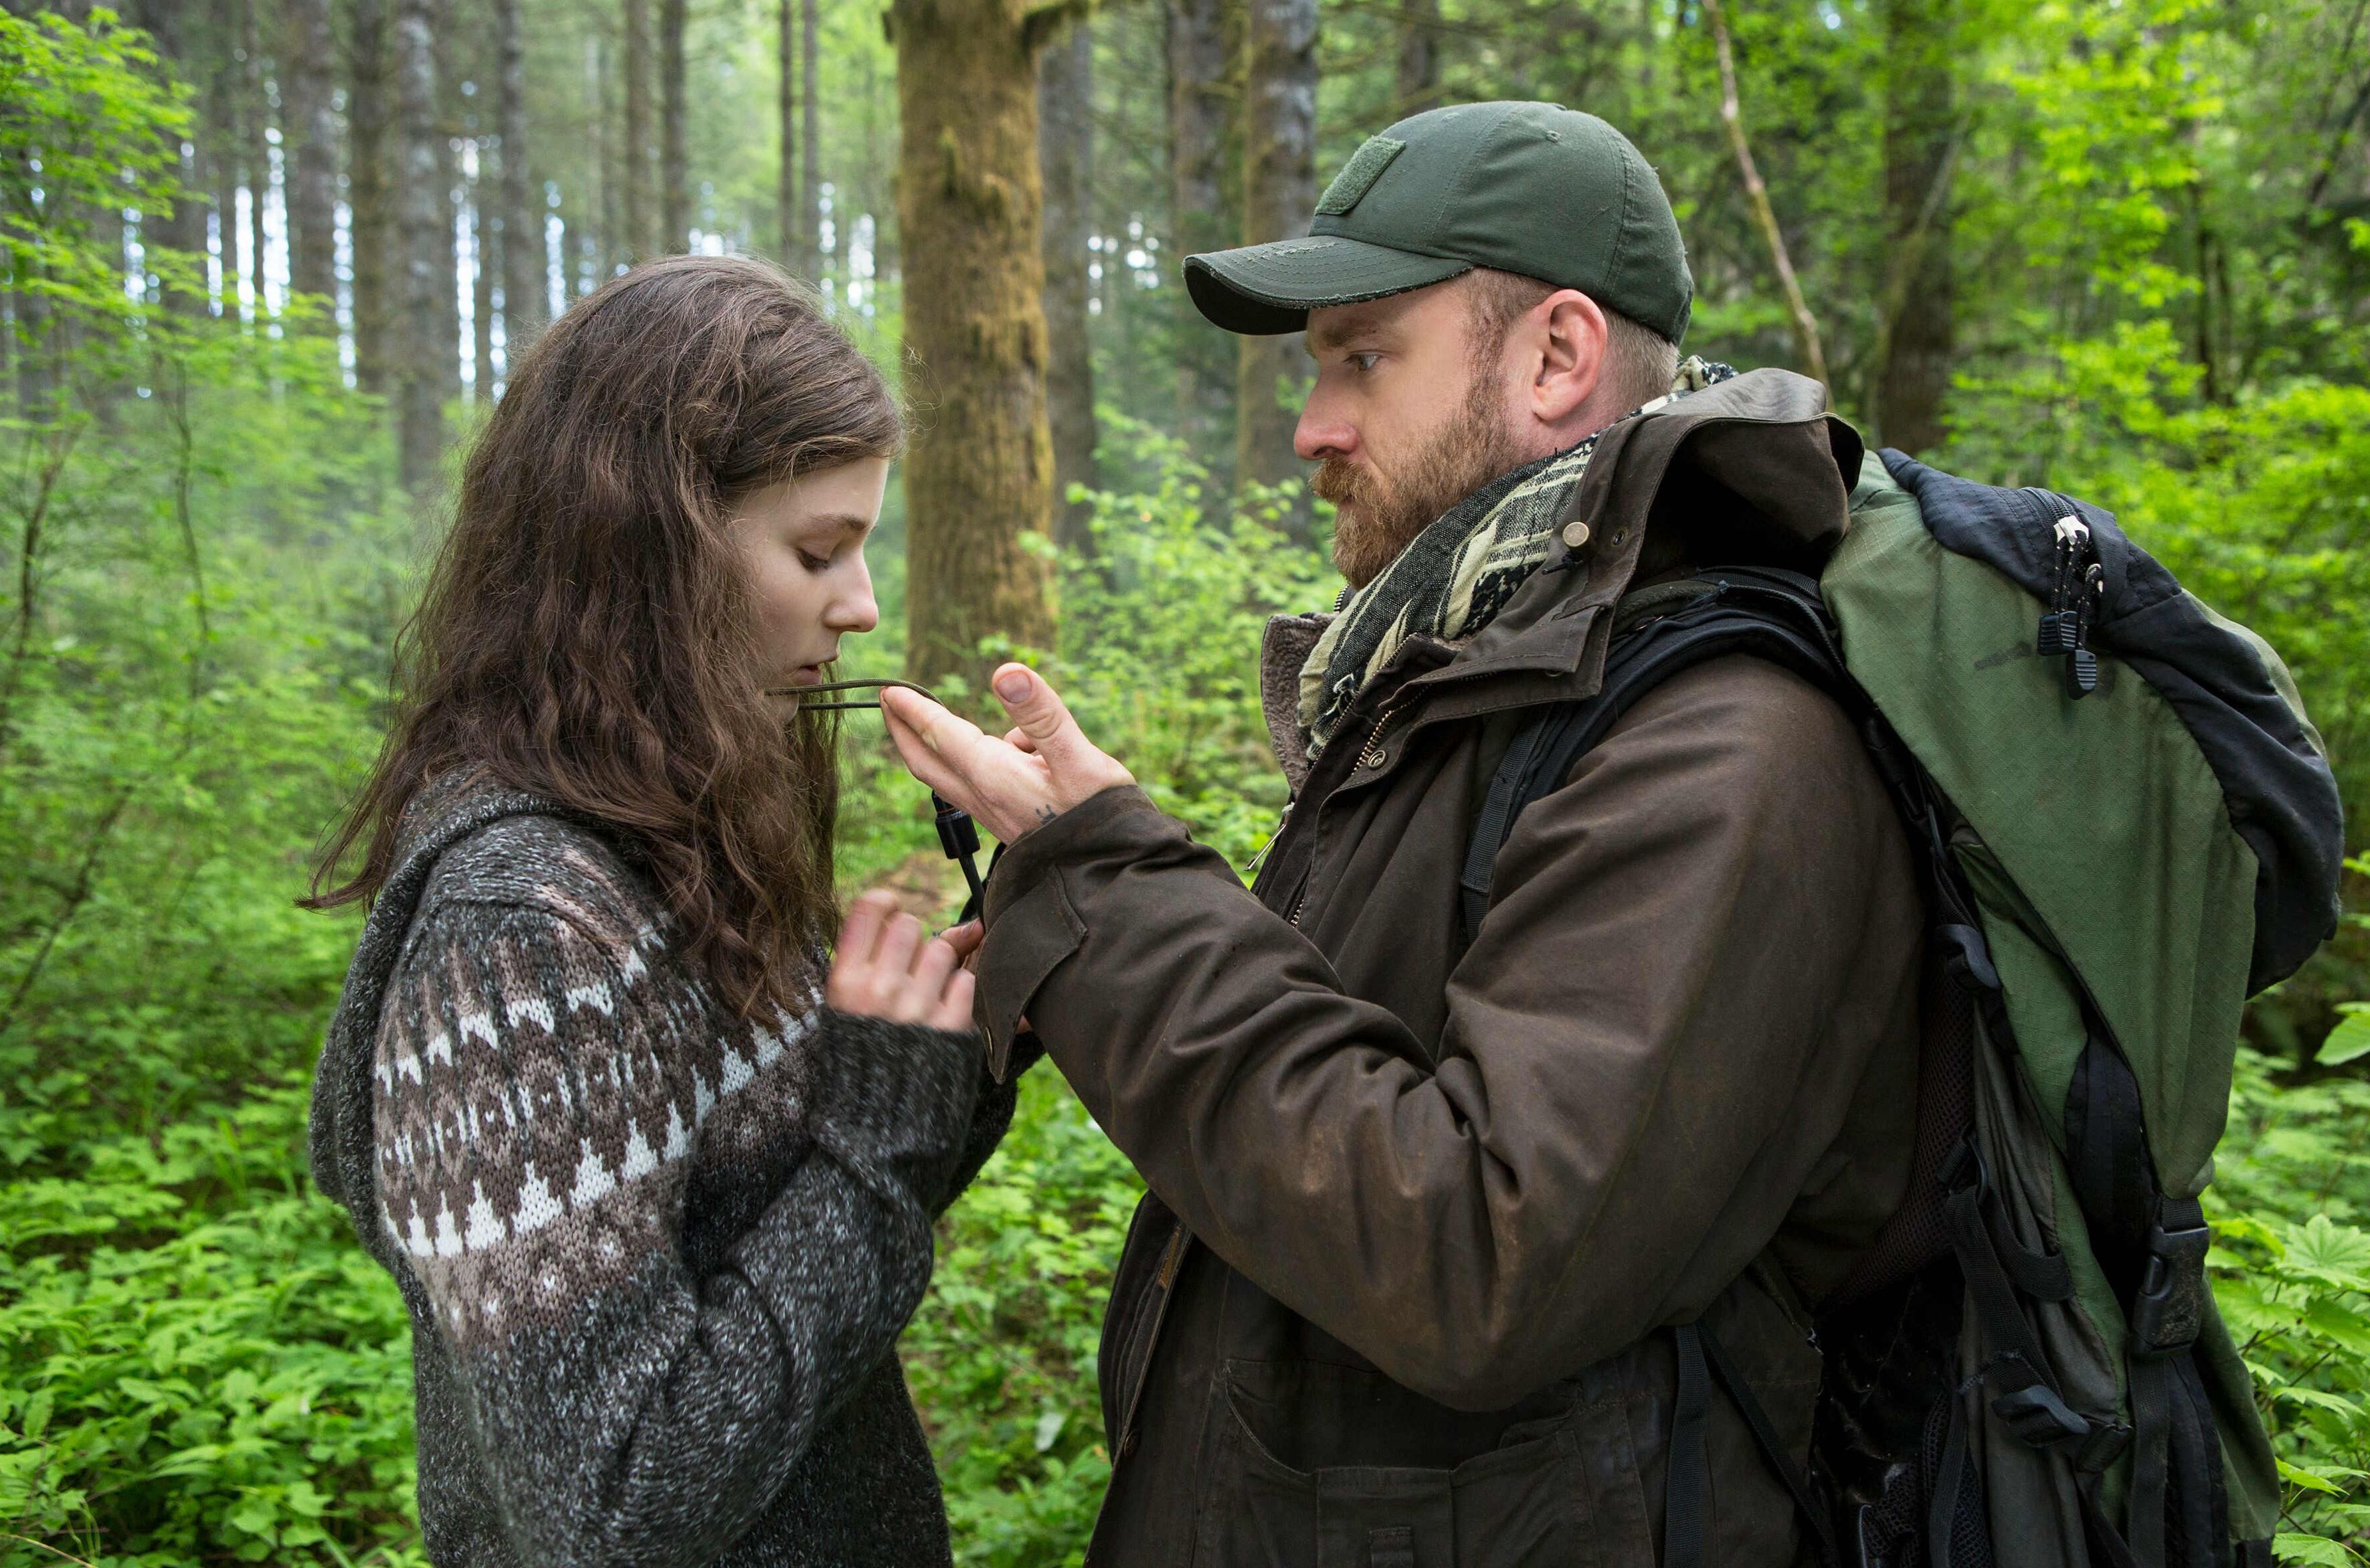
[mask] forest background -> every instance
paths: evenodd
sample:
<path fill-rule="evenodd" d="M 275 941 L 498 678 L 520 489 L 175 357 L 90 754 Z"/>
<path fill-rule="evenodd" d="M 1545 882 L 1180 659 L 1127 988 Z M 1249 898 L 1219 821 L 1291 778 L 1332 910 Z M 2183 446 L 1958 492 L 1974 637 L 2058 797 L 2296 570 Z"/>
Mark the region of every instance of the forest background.
<path fill-rule="evenodd" d="M 1367 133 L 1429 104 L 1500 96 L 1560 99 L 1623 125 L 1658 166 L 1685 233 L 1700 293 L 1690 349 L 1815 372 L 1869 434 L 1988 481 L 2048 485 L 2101 501 L 2206 600 L 2267 634 L 2292 663 L 2360 825 L 2370 795 L 2370 17 L 2352 0 L 150 0 L 116 14 L 11 3 L 0 21 L 0 1563 L 417 1562 L 407 1330 L 395 1291 L 302 1173 L 306 1075 L 354 937 L 353 921 L 297 911 L 310 847 L 378 744 L 391 651 L 460 448 L 540 322 L 635 258 L 682 249 L 775 255 L 804 276 L 905 390 L 920 424 L 874 553 L 887 618 L 850 673 L 910 672 L 961 693 L 1003 652 L 1039 659 L 1161 800 L 1240 864 L 1262 843 L 1283 798 L 1256 715 L 1252 648 L 1269 611 L 1321 608 L 1338 586 L 1288 439 L 1305 366 L 1294 340 L 1234 340 L 1202 326 L 1181 300 L 1180 255 L 1298 231 L 1323 177 Z M 2370 1551 L 2370 923 L 2354 915 L 2328 951 L 2250 1009 L 2214 1203 L 2215 1285 L 2255 1374 L 2289 1487 L 2284 1560 L 2347 1564 Z M 1136 1188 L 1130 1171 L 1050 1071 L 1036 1072 L 1006 1149 L 943 1227 L 938 1278 L 903 1348 L 938 1454 L 964 1563 L 1075 1563 L 1109 1470 L 1092 1386 L 1101 1288 Z M 849 729 L 842 879 L 949 898 L 920 794 L 861 725 Z"/>

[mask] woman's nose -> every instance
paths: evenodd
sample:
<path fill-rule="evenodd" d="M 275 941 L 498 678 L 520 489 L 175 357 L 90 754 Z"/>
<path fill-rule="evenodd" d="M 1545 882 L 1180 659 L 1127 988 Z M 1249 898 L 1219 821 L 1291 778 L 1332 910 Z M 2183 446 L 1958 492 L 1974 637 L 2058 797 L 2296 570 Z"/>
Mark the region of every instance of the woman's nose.
<path fill-rule="evenodd" d="M 833 631 L 846 635 L 859 635 L 870 632 L 880 624 L 880 612 L 868 571 L 859 560 L 856 567 L 853 578 L 841 592 L 834 595 L 825 612 L 825 624 Z"/>

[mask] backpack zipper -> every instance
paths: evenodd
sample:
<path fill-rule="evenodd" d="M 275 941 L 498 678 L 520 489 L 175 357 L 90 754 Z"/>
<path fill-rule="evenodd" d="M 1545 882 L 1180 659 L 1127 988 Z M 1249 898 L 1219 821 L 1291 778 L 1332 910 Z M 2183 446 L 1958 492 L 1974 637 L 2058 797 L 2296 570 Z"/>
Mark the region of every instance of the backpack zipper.
<path fill-rule="evenodd" d="M 2065 679 L 2068 698 L 2078 700 L 2098 689 L 2100 666 L 2089 641 L 2104 584 L 2103 567 L 2099 560 L 2090 529 L 2070 507 L 2054 522 L 2054 568 L 2049 609 L 2040 619 L 2035 650 L 2042 658 L 2065 656 Z M 2062 504 L 2064 498 L 2051 495 L 2048 499 Z"/>

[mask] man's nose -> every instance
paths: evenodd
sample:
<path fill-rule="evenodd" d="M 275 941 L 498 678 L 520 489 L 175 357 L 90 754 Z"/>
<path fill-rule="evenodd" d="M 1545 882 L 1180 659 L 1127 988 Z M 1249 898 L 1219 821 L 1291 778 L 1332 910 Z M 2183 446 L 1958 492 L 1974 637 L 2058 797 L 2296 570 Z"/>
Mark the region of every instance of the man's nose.
<path fill-rule="evenodd" d="M 1295 453 L 1303 460 L 1312 462 L 1352 455 L 1358 443 L 1358 432 L 1355 426 L 1329 409 L 1319 394 L 1312 393 L 1295 427 L 1294 441 Z"/>

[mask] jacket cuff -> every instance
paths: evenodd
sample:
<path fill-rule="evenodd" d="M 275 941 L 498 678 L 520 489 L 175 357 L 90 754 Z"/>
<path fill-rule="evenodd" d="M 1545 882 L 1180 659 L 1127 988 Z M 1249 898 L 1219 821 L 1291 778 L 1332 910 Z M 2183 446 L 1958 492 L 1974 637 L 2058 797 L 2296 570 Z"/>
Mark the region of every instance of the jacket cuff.
<path fill-rule="evenodd" d="M 989 1071 L 1000 1084 L 1014 1071 L 1015 1039 L 1023 1033 L 1020 1022 L 1035 994 L 1055 969 L 1083 943 L 1087 932 L 1063 885 L 1062 866 L 1122 847 L 1144 830 L 1144 817 L 1165 820 L 1144 790 L 1128 784 L 1105 790 L 1015 841 L 997 857 L 986 885 L 982 914 L 986 934 L 978 958 L 975 1016 L 987 1038 Z"/>

